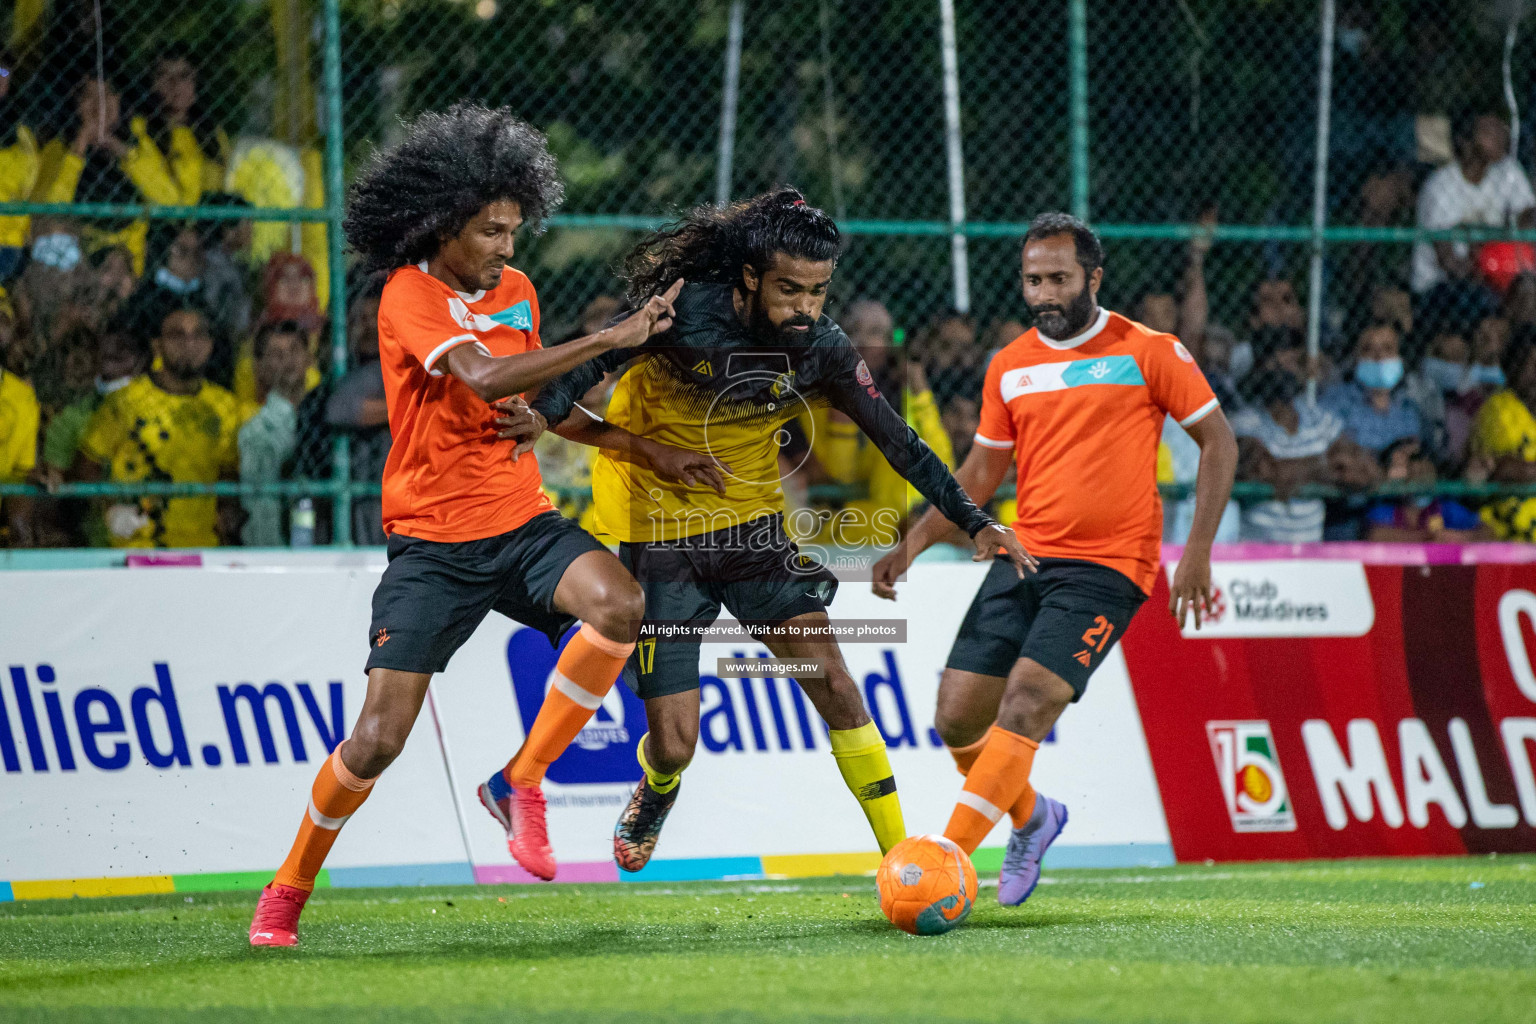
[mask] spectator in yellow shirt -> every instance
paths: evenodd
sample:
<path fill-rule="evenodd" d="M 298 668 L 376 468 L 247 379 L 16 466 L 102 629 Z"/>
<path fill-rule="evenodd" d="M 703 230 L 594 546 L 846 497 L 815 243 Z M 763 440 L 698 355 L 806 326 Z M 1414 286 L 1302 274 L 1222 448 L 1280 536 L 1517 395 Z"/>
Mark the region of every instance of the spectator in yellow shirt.
<path fill-rule="evenodd" d="M 209 120 L 199 107 L 198 70 L 194 62 L 192 49 L 184 44 L 174 43 L 161 51 L 155 59 L 149 101 L 142 113 L 145 134 L 158 150 L 165 155 L 184 199 L 196 203 L 203 192 L 221 190 L 230 147 L 229 140 L 221 128 Z"/>
<path fill-rule="evenodd" d="M 1517 332 L 1504 352 L 1502 366 L 1508 386 L 1494 393 L 1483 404 L 1478 413 L 1473 439 L 1474 461 L 1487 465 L 1489 480 L 1510 483 L 1536 483 L 1536 405 L 1536 330 L 1525 328 Z M 1492 501 L 1481 510 L 1481 517 L 1501 540 L 1536 541 L 1536 498 L 1513 496 Z"/>
<path fill-rule="evenodd" d="M 87 76 L 75 88 L 76 112 L 59 136 L 49 141 L 41 150 L 32 198 L 36 202 L 61 203 L 153 203 L 163 205 L 194 205 L 202 192 L 202 161 L 183 145 L 166 153 L 152 139 L 146 118 L 134 117 L 124 126 L 120 95 L 110 82 Z M 90 220 L 81 234 L 87 252 L 117 244 L 125 246 L 132 255 L 135 275 L 145 273 L 147 224 L 146 220 Z"/>
<path fill-rule="evenodd" d="M 183 483 L 212 483 L 232 475 L 237 465 L 238 403 L 231 392 L 207 382 L 203 375 L 214 346 L 205 314 L 196 306 L 167 303 L 152 347 L 159 366 L 106 397 L 90 420 L 81 439 L 76 475 L 83 479 L 107 479 L 119 482 L 160 481 Z M 119 502 L 108 509 L 106 519 L 113 547 L 205 547 L 218 545 L 218 501 L 213 497 L 143 497 L 135 502 Z"/>
<path fill-rule="evenodd" d="M 893 544 L 909 510 L 921 501 L 919 493 L 890 466 L 878 449 L 846 415 L 823 406 L 802 417 L 801 427 L 811 444 L 811 451 L 828 477 L 836 483 L 867 488 L 867 496 L 845 502 L 841 511 L 828 519 L 818 541 L 850 545 L 866 542 Z M 850 304 L 839 320 L 882 392 L 893 397 L 900 394 L 903 415 L 919 436 L 951 470 L 955 463 L 950 441 L 922 367 L 917 360 L 904 358 L 895 343 L 893 319 L 880 302 L 863 298 Z"/>
<path fill-rule="evenodd" d="M 21 122 L 22 113 L 16 96 L 15 61 L 9 52 L 0 47 L 0 202 L 24 202 L 30 199 L 38 171 L 38 151 L 33 131 Z M 30 218 L 23 216 L 0 217 L 0 282 L 8 281 L 18 272 L 29 233 Z"/>
<path fill-rule="evenodd" d="M 27 381 L 4 369 L 5 357 L 15 337 L 14 314 L 4 289 L 0 287 L 0 483 L 24 483 L 35 468 L 40 420 L 40 407 L 33 388 Z M 0 500 L 0 533 L 7 534 L 10 546 L 30 546 L 32 542 L 31 504 L 28 499 Z"/>

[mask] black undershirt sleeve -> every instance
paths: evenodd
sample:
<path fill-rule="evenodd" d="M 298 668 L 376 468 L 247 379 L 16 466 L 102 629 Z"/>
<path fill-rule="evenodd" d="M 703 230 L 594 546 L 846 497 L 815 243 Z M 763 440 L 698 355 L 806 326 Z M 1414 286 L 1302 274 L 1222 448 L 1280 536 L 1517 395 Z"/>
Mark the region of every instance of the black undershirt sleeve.
<path fill-rule="evenodd" d="M 545 383 L 530 404 L 531 408 L 542 415 L 550 426 L 557 425 L 567 417 L 577 401 L 609 372 L 621 366 L 641 352 L 640 348 L 626 348 L 607 351 L 588 361 Z"/>
<path fill-rule="evenodd" d="M 832 406 L 850 417 L 877 446 L 890 465 L 950 520 L 971 536 L 996 521 L 972 502 L 940 459 L 881 394 L 855 350 L 845 341 L 843 346 L 828 354 L 826 396 Z"/>

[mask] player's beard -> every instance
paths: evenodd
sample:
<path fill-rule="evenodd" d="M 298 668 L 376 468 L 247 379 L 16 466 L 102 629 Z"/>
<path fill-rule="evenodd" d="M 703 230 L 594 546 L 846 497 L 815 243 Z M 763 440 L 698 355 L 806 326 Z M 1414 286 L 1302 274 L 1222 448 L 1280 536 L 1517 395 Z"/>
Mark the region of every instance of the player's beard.
<path fill-rule="evenodd" d="M 1059 340 L 1074 336 L 1088 325 L 1094 314 L 1095 305 L 1093 296 L 1086 282 L 1078 296 L 1064 308 L 1057 305 L 1030 306 L 1030 311 L 1039 330 L 1048 337 Z"/>
<path fill-rule="evenodd" d="M 803 347 L 809 338 L 815 321 L 806 316 L 798 315 L 789 318 L 779 325 L 773 323 L 762 303 L 753 298 L 748 316 L 748 324 L 753 339 L 758 343 L 780 349 L 797 349 Z M 793 328 L 804 325 L 808 330 L 798 331 Z"/>

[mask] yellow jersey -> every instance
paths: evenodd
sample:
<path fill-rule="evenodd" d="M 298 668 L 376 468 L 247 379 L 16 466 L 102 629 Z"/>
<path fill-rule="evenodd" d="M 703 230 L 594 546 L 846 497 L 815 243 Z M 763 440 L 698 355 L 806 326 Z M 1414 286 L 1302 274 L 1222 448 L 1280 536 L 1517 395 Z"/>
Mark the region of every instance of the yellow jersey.
<path fill-rule="evenodd" d="M 184 483 L 213 483 L 238 467 L 237 435 L 240 424 L 240 407 L 233 393 L 205 381 L 196 394 L 183 396 L 163 391 L 147 373 L 106 397 L 89 422 L 79 444 L 83 454 L 107 466 L 109 480 L 120 482 L 161 481 Z M 204 547 L 217 545 L 217 499 L 211 496 L 160 498 L 146 495 L 137 502 L 147 521 L 130 537 L 112 537 L 114 547 Z"/>
<path fill-rule="evenodd" d="M 593 494 L 599 528 L 624 542 L 667 541 L 724 529 L 784 511 L 779 456 L 791 420 L 829 405 L 845 413 L 875 444 L 892 467 L 970 535 L 993 522 L 968 499 L 941 460 L 882 396 L 869 370 L 840 328 L 825 315 L 799 341 L 766 343 L 753 337 L 735 312 L 730 284 L 686 284 L 676 303 L 673 327 L 638 348 L 611 351 L 545 384 L 531 404 L 551 424 L 558 424 L 604 374 L 631 362 L 607 407 L 606 420 L 632 433 L 660 443 L 710 453 L 728 468 L 726 493 L 664 480 L 646 468 L 603 451 L 593 467 Z"/>
<path fill-rule="evenodd" d="M 1505 389 L 1492 394 L 1480 407 L 1476 420 L 1473 439 L 1473 448 L 1482 454 L 1495 457 L 1517 456 L 1527 462 L 1536 461 L 1536 418 L 1513 391 Z M 1508 497 L 1491 502 L 1481 509 L 1481 518 L 1501 540 L 1536 541 L 1536 498 Z"/>

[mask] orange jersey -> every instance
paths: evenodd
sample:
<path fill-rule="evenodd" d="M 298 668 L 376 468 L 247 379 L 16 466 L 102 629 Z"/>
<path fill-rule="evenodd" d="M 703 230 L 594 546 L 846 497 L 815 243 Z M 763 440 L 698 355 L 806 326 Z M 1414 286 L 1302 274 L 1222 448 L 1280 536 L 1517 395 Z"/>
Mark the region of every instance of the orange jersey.
<path fill-rule="evenodd" d="M 988 365 L 976 444 L 1016 451 L 1018 485 L 1017 514 L 1012 526 L 1031 555 L 1087 560 L 1117 570 L 1150 594 L 1160 558 L 1162 507 L 1156 484 L 1157 454 L 1165 413 L 1187 427 L 1219 407 L 1216 397 L 1188 351 L 1171 335 L 1160 333 L 1102 308 L 1094 324 L 1070 342 L 1056 342 L 1031 329 L 997 353 Z"/>
<path fill-rule="evenodd" d="M 392 271 L 383 291 L 379 311 L 379 347 L 393 443 L 382 477 L 383 530 L 433 541 L 458 542 L 487 538 L 513 530 L 552 506 L 542 492 L 537 461 L 531 452 L 511 461 L 515 441 L 496 439 L 492 410 L 470 388 L 446 372 L 445 355 L 458 345 L 474 343 L 493 356 L 507 356 L 539 348 L 539 309 L 534 288 L 523 273 L 506 267 L 496 288 L 469 295 L 456 292 L 417 265 Z"/>

